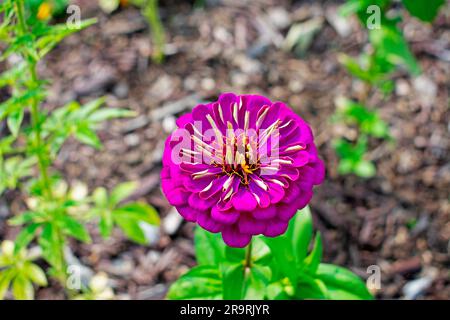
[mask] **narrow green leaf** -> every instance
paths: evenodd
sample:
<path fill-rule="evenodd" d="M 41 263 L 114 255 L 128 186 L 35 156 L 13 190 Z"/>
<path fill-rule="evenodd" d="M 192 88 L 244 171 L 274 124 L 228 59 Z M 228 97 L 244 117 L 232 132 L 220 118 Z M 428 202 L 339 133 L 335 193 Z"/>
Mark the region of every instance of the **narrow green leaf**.
<path fill-rule="evenodd" d="M 266 296 L 266 290 L 270 282 L 272 273 L 270 268 L 266 266 L 261 266 L 254 263 L 251 267 L 249 272 L 246 278 L 246 286 L 245 299 L 252 300 L 263 300 Z"/>
<path fill-rule="evenodd" d="M 299 278 L 297 285 L 297 289 L 295 295 L 295 299 L 328 299 L 328 293 L 327 289 L 324 284 L 320 279 L 316 279 L 306 274 L 302 274 Z"/>
<path fill-rule="evenodd" d="M 46 223 L 40 236 L 38 239 L 38 242 L 42 250 L 42 254 L 45 260 L 56 270 L 62 271 L 62 265 L 61 265 L 63 257 L 62 254 L 64 243 L 60 238 L 54 226 L 50 223 Z"/>
<path fill-rule="evenodd" d="M 106 189 L 102 187 L 101 187 L 94 190 L 92 197 L 97 208 L 106 208 L 108 204 L 108 195 Z"/>
<path fill-rule="evenodd" d="M 145 203 L 137 202 L 132 202 L 134 203 L 129 203 L 122 206 L 116 209 L 112 212 L 114 218 L 120 217 L 131 220 L 140 221 L 146 222 L 153 225 L 160 225 L 160 219 L 158 214 L 155 208 Z"/>
<path fill-rule="evenodd" d="M 13 270 L 9 269 L 5 270 L 0 270 L 0 300 L 3 300 L 9 287 L 14 274 L 13 275 Z"/>
<path fill-rule="evenodd" d="M 110 202 L 111 206 L 115 206 L 116 205 L 121 201 L 128 197 L 129 196 L 136 190 L 138 186 L 136 182 L 132 181 L 128 182 L 122 183 L 117 186 L 111 191 L 110 198 Z"/>
<path fill-rule="evenodd" d="M 9 129 L 14 137 L 17 137 L 19 133 L 20 127 L 22 123 L 24 116 L 24 109 L 18 109 L 10 113 L 7 119 L 7 124 Z"/>
<path fill-rule="evenodd" d="M 199 266 L 190 270 L 176 281 L 170 288 L 167 297 L 173 300 L 202 299 L 222 299 L 222 282 L 221 275 L 216 266 Z"/>
<path fill-rule="evenodd" d="M 101 212 L 100 215 L 99 229 L 102 237 L 107 238 L 111 235 L 113 228 L 114 223 L 111 211 L 107 209 L 97 209 Z"/>
<path fill-rule="evenodd" d="M 22 275 L 19 274 L 18 276 L 14 278 L 12 286 L 12 291 L 14 296 L 16 300 L 33 300 L 34 296 L 34 289 L 31 282 L 26 278 Z"/>
<path fill-rule="evenodd" d="M 37 230 L 41 225 L 40 223 L 33 223 L 22 229 L 21 231 L 16 238 L 15 243 L 15 250 L 14 248 L 15 253 L 17 253 L 22 249 L 26 247 L 31 242 L 34 237 Z"/>
<path fill-rule="evenodd" d="M 136 113 L 130 110 L 117 108 L 104 108 L 102 109 L 97 111 L 91 114 L 88 118 L 89 121 L 95 123 L 99 123 L 104 121 L 113 119 L 118 118 L 135 117 Z"/>
<path fill-rule="evenodd" d="M 12 226 L 17 226 L 36 221 L 36 218 L 40 218 L 43 215 L 37 212 L 28 211 L 13 217 L 8 220 L 8 223 Z"/>
<path fill-rule="evenodd" d="M 86 243 L 90 243 L 91 242 L 91 238 L 89 234 L 84 225 L 79 222 L 73 218 L 67 215 L 62 217 L 57 221 L 60 223 L 60 226 L 64 233 L 76 239 Z"/>
<path fill-rule="evenodd" d="M 421 73 L 421 70 L 414 56 L 411 52 L 408 45 L 401 32 L 393 25 L 382 24 L 380 29 L 369 30 L 369 37 L 371 42 L 376 49 L 376 53 L 379 58 L 385 60 L 394 65 L 404 65 L 412 75 L 417 75 Z"/>
<path fill-rule="evenodd" d="M 90 116 L 105 103 L 105 99 L 106 98 L 103 97 L 96 99 L 89 102 L 81 106 L 79 106 L 79 108 L 75 113 L 77 119 L 84 120 L 89 119 Z"/>
<path fill-rule="evenodd" d="M 139 220 L 134 219 L 127 216 L 117 215 L 113 215 L 114 220 L 127 237 L 136 242 L 140 244 L 147 244 L 147 240 L 143 231 L 140 227 L 139 224 Z"/>
<path fill-rule="evenodd" d="M 304 263 L 306 269 L 308 273 L 313 274 L 315 274 L 322 258 L 323 250 L 320 232 L 317 232 L 317 233 L 315 238 L 314 247 L 311 253 L 305 258 Z"/>
<path fill-rule="evenodd" d="M 308 206 L 297 212 L 294 218 L 290 222 L 289 227 L 287 232 L 287 236 L 292 240 L 293 249 L 296 256 L 297 263 L 298 265 L 302 264 L 308 252 L 309 245 L 312 239 L 313 228 L 312 221 L 311 212 Z"/>
<path fill-rule="evenodd" d="M 35 264 L 29 262 L 25 264 L 23 271 L 25 276 L 33 282 L 41 286 L 47 286 L 47 280 L 44 272 L 40 267 Z"/>
<path fill-rule="evenodd" d="M 76 127 L 76 131 L 74 133 L 75 138 L 81 142 L 97 149 L 100 149 L 102 145 L 100 140 L 94 130 L 91 129 L 87 126 L 82 126 Z"/>

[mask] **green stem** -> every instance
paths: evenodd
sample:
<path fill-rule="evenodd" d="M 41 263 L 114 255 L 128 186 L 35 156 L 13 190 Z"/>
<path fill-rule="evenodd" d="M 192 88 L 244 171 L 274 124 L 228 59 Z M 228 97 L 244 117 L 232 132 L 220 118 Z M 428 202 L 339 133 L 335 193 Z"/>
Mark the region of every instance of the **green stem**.
<path fill-rule="evenodd" d="M 41 179 L 42 179 L 42 186 L 48 201 L 53 202 L 53 195 L 49 175 L 49 168 L 46 153 L 45 155 L 46 150 L 44 142 L 42 138 L 42 133 L 40 119 L 39 104 L 40 102 L 38 97 L 33 97 L 31 100 L 31 105 L 30 110 L 33 133 L 33 139 L 32 144 L 35 149 L 38 160 L 38 167 Z M 66 286 L 66 272 L 67 268 L 64 253 L 64 236 L 59 228 L 56 226 L 57 240 L 60 245 L 59 252 L 61 261 L 59 263 L 56 267 L 58 273 L 57 278 L 65 288 Z M 29 51 L 23 53 L 31 80 L 27 87 L 32 90 L 37 88 L 39 85 L 39 80 L 37 72 L 37 63 L 34 58 L 33 52 Z M 24 0 L 16 0 L 16 12 L 18 20 L 20 34 L 24 35 L 29 32 L 26 20 L 24 14 Z"/>
<path fill-rule="evenodd" d="M 252 262 L 252 240 L 250 240 L 250 242 L 246 248 L 245 262 L 244 267 L 247 268 L 251 268 Z"/>
<path fill-rule="evenodd" d="M 43 145 L 41 128 L 39 122 L 39 99 L 33 96 L 31 107 L 31 119 L 34 135 L 34 142 L 37 152 L 39 172 L 42 178 L 44 191 L 49 198 L 52 198 L 51 186 L 48 171 L 48 166 L 43 153 Z M 31 82 L 28 89 L 34 89 L 38 87 L 39 83 L 36 67 L 36 62 L 34 62 L 33 57 L 28 53 L 25 52 L 28 70 L 31 76 Z M 16 5 L 16 11 L 19 23 L 20 33 L 23 35 L 28 32 L 28 28 L 24 14 L 24 4 L 23 0 L 17 0 Z"/>
<path fill-rule="evenodd" d="M 160 17 L 158 5 L 158 0 L 147 0 L 144 10 L 144 15 L 147 19 L 150 25 L 153 38 L 154 46 L 155 50 L 153 52 L 153 58 L 156 63 L 161 63 L 164 58 L 165 33 Z"/>

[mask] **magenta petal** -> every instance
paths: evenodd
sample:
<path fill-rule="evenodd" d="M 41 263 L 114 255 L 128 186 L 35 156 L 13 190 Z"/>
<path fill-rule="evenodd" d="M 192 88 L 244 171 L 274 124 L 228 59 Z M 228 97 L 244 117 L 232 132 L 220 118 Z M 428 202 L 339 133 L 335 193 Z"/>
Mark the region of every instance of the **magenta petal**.
<path fill-rule="evenodd" d="M 223 225 L 216 221 L 212 219 L 209 215 L 209 214 L 203 212 L 199 212 L 197 216 L 197 223 L 204 229 L 210 232 L 215 233 L 216 233 L 222 230 L 223 226 Z"/>
<path fill-rule="evenodd" d="M 238 192 L 233 196 L 232 201 L 233 206 L 236 210 L 241 211 L 251 211 L 255 209 L 257 205 L 256 199 L 255 198 L 248 189 L 244 187 L 240 187 Z"/>
<path fill-rule="evenodd" d="M 216 200 L 212 198 L 205 200 L 200 198 L 197 193 L 192 193 L 189 197 L 188 202 L 191 207 L 200 211 L 204 211 L 209 209 L 215 204 Z"/>
<path fill-rule="evenodd" d="M 307 189 L 305 190 L 301 190 L 298 198 L 295 202 L 295 206 L 297 209 L 298 210 L 302 209 L 310 202 L 313 195 L 313 193 L 311 189 Z"/>
<path fill-rule="evenodd" d="M 269 223 L 264 233 L 265 236 L 271 237 L 275 237 L 280 235 L 286 232 L 288 226 L 288 222 L 282 221 L 275 221 L 270 223 Z"/>
<path fill-rule="evenodd" d="M 189 113 L 181 116 L 176 120 L 176 124 L 179 128 L 183 128 L 188 124 L 193 122 L 193 118 L 191 113 Z"/>
<path fill-rule="evenodd" d="M 277 183 L 266 181 L 267 184 L 269 188 L 270 201 L 272 205 L 273 204 L 280 202 L 284 198 L 285 194 L 285 190 L 282 186 Z"/>
<path fill-rule="evenodd" d="M 176 189 L 167 190 L 166 197 L 167 195 L 168 200 L 171 205 L 176 206 L 186 205 L 188 202 L 189 193 L 184 190 L 185 189 L 179 188 L 174 188 Z"/>
<path fill-rule="evenodd" d="M 267 208 L 259 208 L 255 209 L 252 213 L 253 217 L 257 219 L 263 219 L 261 220 L 270 219 L 277 215 L 277 210 L 275 206 L 271 206 Z"/>
<path fill-rule="evenodd" d="M 289 204 L 295 201 L 295 200 L 298 196 L 300 193 L 300 189 L 297 184 L 293 183 L 285 190 L 285 196 L 283 200 L 282 201 Z"/>
<path fill-rule="evenodd" d="M 266 222 L 258 220 L 254 218 L 249 215 L 243 215 L 240 219 L 238 225 L 239 231 L 246 234 L 255 235 L 260 234 L 264 232 L 266 228 Z"/>
<path fill-rule="evenodd" d="M 234 224 L 239 218 L 240 214 L 239 212 L 231 210 L 227 211 L 220 211 L 217 206 L 214 206 L 211 211 L 211 217 L 218 222 L 221 223 L 228 225 Z"/>
<path fill-rule="evenodd" d="M 188 206 L 183 206 L 181 207 L 177 207 L 177 210 L 180 214 L 184 218 L 188 221 L 193 222 L 195 222 L 197 218 L 198 212 L 198 211 Z"/>
<path fill-rule="evenodd" d="M 240 233 L 234 226 L 232 226 L 225 228 L 222 232 L 222 237 L 224 241 L 228 246 L 240 248 L 247 246 L 250 241 L 252 236 L 247 234 Z"/>
<path fill-rule="evenodd" d="M 291 205 L 282 205 L 277 208 L 277 217 L 282 220 L 284 221 L 288 221 L 296 214 L 297 210 L 297 209 L 295 206 Z"/>
<path fill-rule="evenodd" d="M 249 184 L 250 191 L 256 199 L 258 206 L 259 207 L 263 208 L 267 208 L 270 204 L 270 197 L 267 191 L 264 190 L 257 186 L 255 182 L 253 182 Z"/>
<path fill-rule="evenodd" d="M 218 179 L 215 179 L 210 182 L 210 185 L 206 186 L 204 190 L 203 190 L 199 193 L 199 197 L 203 199 L 207 199 L 218 193 L 222 189 L 225 182 L 228 178 L 227 176 L 223 176 Z"/>

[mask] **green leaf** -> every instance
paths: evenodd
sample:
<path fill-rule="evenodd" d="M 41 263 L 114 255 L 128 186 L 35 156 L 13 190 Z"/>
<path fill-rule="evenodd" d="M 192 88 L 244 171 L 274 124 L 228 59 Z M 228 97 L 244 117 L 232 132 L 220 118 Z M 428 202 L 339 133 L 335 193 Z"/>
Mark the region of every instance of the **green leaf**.
<path fill-rule="evenodd" d="M 297 283 L 297 271 L 295 267 L 296 263 L 296 258 L 293 251 L 292 241 L 285 235 L 272 238 L 264 238 L 265 243 L 269 246 L 271 252 L 273 257 L 274 268 L 278 269 L 284 276 L 289 278 L 292 283 Z"/>
<path fill-rule="evenodd" d="M 134 203 L 129 203 L 122 206 L 116 209 L 112 212 L 114 219 L 118 217 L 126 219 L 138 221 L 138 222 L 142 221 L 152 225 L 160 225 L 160 219 L 157 212 L 155 208 L 144 203 L 138 202 L 132 202 Z"/>
<path fill-rule="evenodd" d="M 120 118 L 133 117 L 137 114 L 136 113 L 130 110 L 117 108 L 105 108 L 95 112 L 88 117 L 89 122 L 97 123 L 116 118 Z"/>
<path fill-rule="evenodd" d="M 81 241 L 86 243 L 90 243 L 91 242 L 91 238 L 89 234 L 84 225 L 79 222 L 73 218 L 69 216 L 66 215 L 59 218 L 58 222 L 60 223 L 60 227 L 61 227 L 64 233 Z"/>
<path fill-rule="evenodd" d="M 296 256 L 297 264 L 302 264 L 308 252 L 309 245 L 312 239 L 313 227 L 312 223 L 312 219 L 310 210 L 308 206 L 307 206 L 296 213 L 295 217 L 290 221 L 289 227 L 287 233 L 287 237 L 292 240 L 293 249 Z"/>
<path fill-rule="evenodd" d="M 376 169 L 375 165 L 371 162 L 370 161 L 362 160 L 355 164 L 354 170 L 355 174 L 359 176 L 364 178 L 368 178 L 373 177 L 376 173 Z"/>
<path fill-rule="evenodd" d="M 102 145 L 97 135 L 94 130 L 91 129 L 87 126 L 83 125 L 77 127 L 75 132 L 74 133 L 75 138 L 81 142 L 97 149 L 100 149 Z"/>
<path fill-rule="evenodd" d="M 253 264 L 250 269 L 250 271 L 247 275 L 246 280 L 246 288 L 245 299 L 252 300 L 263 300 L 266 295 L 266 290 L 270 282 L 272 273 L 270 268 L 266 266 L 262 266 L 255 264 Z"/>
<path fill-rule="evenodd" d="M 327 296 L 328 292 L 327 289 L 323 282 L 319 279 L 316 279 L 306 274 L 302 274 L 299 278 L 297 285 L 297 289 L 295 295 L 295 299 L 326 299 L 329 297 Z"/>
<path fill-rule="evenodd" d="M 253 237 L 252 242 L 252 255 L 251 253 L 253 263 L 258 263 L 262 265 L 268 265 L 272 259 L 270 249 L 266 243 L 264 241 L 262 236 L 257 236 L 259 237 Z"/>
<path fill-rule="evenodd" d="M 138 186 L 136 182 L 132 181 L 133 182 L 127 182 L 120 184 L 113 189 L 110 196 L 110 203 L 113 207 L 114 206 L 129 196 L 136 190 Z"/>
<path fill-rule="evenodd" d="M 314 247 L 311 253 L 305 258 L 304 262 L 305 268 L 308 273 L 313 274 L 316 272 L 322 258 L 323 250 L 322 242 L 321 240 L 321 236 L 319 232 L 318 231 L 315 238 Z"/>
<path fill-rule="evenodd" d="M 61 41 L 68 36 L 75 32 L 77 32 L 91 25 L 95 24 L 97 20 L 94 18 L 81 21 L 79 25 L 75 28 L 65 23 L 63 24 L 52 25 L 51 27 L 45 29 L 45 33 L 41 35 L 35 45 L 36 49 L 39 49 L 39 54 L 38 59 L 42 58 L 49 52 Z"/>
<path fill-rule="evenodd" d="M 26 263 L 23 270 L 25 276 L 33 282 L 41 286 L 47 286 L 47 280 L 44 272 L 40 267 L 35 264 L 31 263 Z"/>
<path fill-rule="evenodd" d="M 8 222 L 11 226 L 17 226 L 36 221 L 37 218 L 42 218 L 43 214 L 36 212 L 28 211 L 13 217 L 9 219 Z"/>
<path fill-rule="evenodd" d="M 363 68 L 358 61 L 351 57 L 345 54 L 340 54 L 338 57 L 338 61 L 346 68 L 349 73 L 358 78 L 365 81 L 369 82 L 373 82 L 374 80 L 374 76 L 370 71 Z"/>
<path fill-rule="evenodd" d="M 225 247 L 225 257 L 227 262 L 237 263 L 241 263 L 245 261 L 246 248 L 237 248 L 226 246 Z"/>
<path fill-rule="evenodd" d="M 224 257 L 225 245 L 220 234 L 218 233 L 214 234 L 207 231 L 198 226 L 195 229 L 194 240 L 196 257 L 198 264 L 203 265 L 217 265 L 223 261 Z"/>
<path fill-rule="evenodd" d="M 102 187 L 96 189 L 95 190 L 92 197 L 97 208 L 106 208 L 108 204 L 108 195 L 106 189 Z"/>
<path fill-rule="evenodd" d="M 267 298 L 270 300 L 289 300 L 290 296 L 286 293 L 285 288 L 285 287 L 282 282 L 283 281 L 279 281 L 271 283 L 267 286 L 266 291 Z"/>
<path fill-rule="evenodd" d="M 33 223 L 22 229 L 21 231 L 16 238 L 15 243 L 15 250 L 14 248 L 15 253 L 17 253 L 28 245 L 34 237 L 37 230 L 41 225 L 40 223 Z"/>
<path fill-rule="evenodd" d="M 102 97 L 97 99 L 90 101 L 82 106 L 78 106 L 79 108 L 75 113 L 75 117 L 80 120 L 84 120 L 89 119 L 90 116 L 105 103 L 105 98 Z"/>
<path fill-rule="evenodd" d="M 4 119 L 7 116 L 12 113 L 16 112 L 16 110 L 23 109 L 28 104 L 29 100 L 34 99 L 40 99 L 44 96 L 43 93 L 43 88 L 39 87 L 34 89 L 29 89 L 25 92 L 19 95 L 10 98 L 4 102 L 0 104 L 0 120 Z"/>
<path fill-rule="evenodd" d="M 116 216 L 113 216 L 115 221 L 127 237 L 136 242 L 140 244 L 147 244 L 147 240 L 144 233 L 139 225 L 139 220 L 134 219 L 126 216 L 114 215 Z"/>
<path fill-rule="evenodd" d="M 369 38 L 376 50 L 376 55 L 381 59 L 383 59 L 394 65 L 404 65 L 412 75 L 417 75 L 421 73 L 421 70 L 414 56 L 411 52 L 408 45 L 401 32 L 393 25 L 382 24 L 380 29 L 369 30 Z"/>
<path fill-rule="evenodd" d="M 7 124 L 9 129 L 14 137 L 17 137 L 19 133 L 20 127 L 22 123 L 24 116 L 24 109 L 17 109 L 9 114 L 7 121 Z"/>
<path fill-rule="evenodd" d="M 369 292 L 364 282 L 356 275 L 347 269 L 337 266 L 329 264 L 320 264 L 317 271 L 316 276 L 319 279 L 324 283 L 327 288 L 331 299 L 373 299 L 372 295 Z"/>
<path fill-rule="evenodd" d="M 33 300 L 34 296 L 34 289 L 31 282 L 26 278 L 22 275 L 19 274 L 18 276 L 14 278 L 12 286 L 12 291 L 14 296 L 16 300 Z"/>
<path fill-rule="evenodd" d="M 3 300 L 6 293 L 9 287 L 11 280 L 13 279 L 14 273 L 12 269 L 9 269 L 5 270 L 0 270 L 0 300 Z"/>
<path fill-rule="evenodd" d="M 389 129 L 387 124 L 380 118 L 379 114 L 375 111 L 370 110 L 365 106 L 361 104 L 355 102 L 349 99 L 343 97 L 336 99 L 337 110 L 336 114 L 338 118 L 344 120 L 345 122 L 357 124 L 360 128 L 362 132 L 374 136 L 378 138 L 389 138 Z"/>
<path fill-rule="evenodd" d="M 445 0 L 402 0 L 404 5 L 410 14 L 418 18 L 423 21 L 428 22 L 432 22 L 436 17 L 438 13 L 440 8 L 445 2 Z"/>
<path fill-rule="evenodd" d="M 240 264 L 224 265 L 223 268 L 223 300 L 239 300 L 243 298 L 245 290 L 245 281 L 244 281 L 247 271 L 243 264 L 239 263 Z"/>
<path fill-rule="evenodd" d="M 222 281 L 220 271 L 214 266 L 199 266 L 190 270 L 176 281 L 170 288 L 167 297 L 173 300 L 200 299 L 218 299 L 222 298 Z"/>
<path fill-rule="evenodd" d="M 100 217 L 99 228 L 101 235 L 104 238 L 108 238 L 111 234 L 113 229 L 114 223 L 112 214 L 110 210 L 106 209 L 99 209 L 101 213 L 100 212 Z"/>
<path fill-rule="evenodd" d="M 38 239 L 38 242 L 42 250 L 42 254 L 44 259 L 54 268 L 59 271 L 62 271 L 62 266 L 61 264 L 63 260 L 62 252 L 64 243 L 62 239 L 60 239 L 56 229 L 52 224 L 46 223 L 40 236 Z"/>

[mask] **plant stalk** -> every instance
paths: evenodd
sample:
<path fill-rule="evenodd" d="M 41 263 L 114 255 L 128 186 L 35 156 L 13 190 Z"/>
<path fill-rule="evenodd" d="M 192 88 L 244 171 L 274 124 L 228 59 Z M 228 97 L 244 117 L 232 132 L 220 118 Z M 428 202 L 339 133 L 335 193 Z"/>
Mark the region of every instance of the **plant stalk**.
<path fill-rule="evenodd" d="M 37 150 L 38 164 L 40 174 L 42 178 L 44 191 L 51 200 L 52 194 L 48 171 L 48 167 L 42 152 L 43 148 L 41 128 L 39 122 L 39 99 L 33 96 L 31 107 L 31 120 L 34 134 L 35 146 Z M 39 82 L 36 68 L 36 62 L 31 62 L 33 58 L 25 52 L 28 70 L 31 76 L 31 83 L 29 86 L 30 89 L 35 89 L 38 85 Z M 24 4 L 23 0 L 17 0 L 16 5 L 16 11 L 21 33 L 23 35 L 27 33 L 28 29 L 24 14 Z"/>
<path fill-rule="evenodd" d="M 252 240 L 250 240 L 250 242 L 246 248 L 246 252 L 244 266 L 246 268 L 251 268 L 252 262 Z"/>

